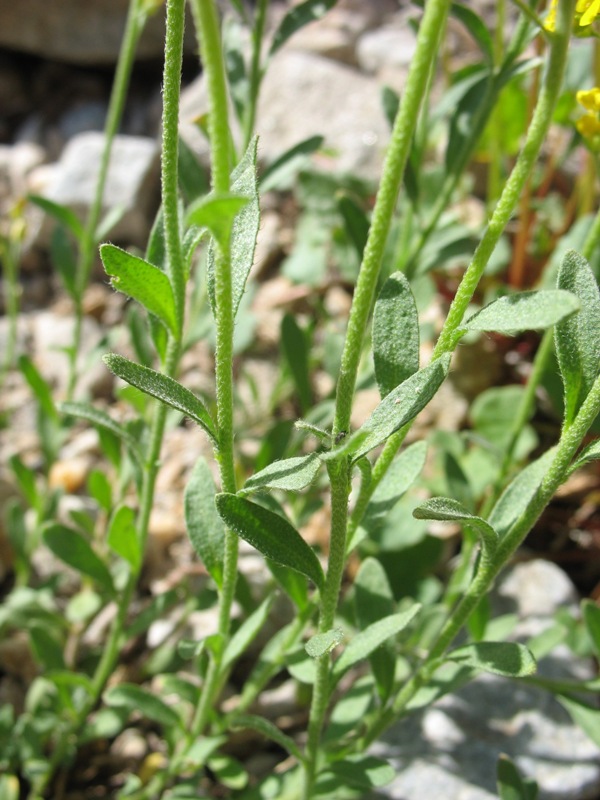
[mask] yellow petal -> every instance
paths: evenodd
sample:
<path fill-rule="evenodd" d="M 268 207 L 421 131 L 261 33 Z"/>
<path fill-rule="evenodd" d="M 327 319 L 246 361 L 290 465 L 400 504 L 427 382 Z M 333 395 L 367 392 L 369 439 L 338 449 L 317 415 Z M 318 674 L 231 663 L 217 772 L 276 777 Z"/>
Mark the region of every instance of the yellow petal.
<path fill-rule="evenodd" d="M 576 93 L 576 101 L 589 111 L 600 111 L 600 88 L 594 87 L 593 89 L 587 90 L 581 90 Z"/>
<path fill-rule="evenodd" d="M 591 0 L 591 2 L 588 1 L 585 5 L 582 3 L 583 8 L 581 10 L 583 12 L 578 24 L 583 27 L 592 24 L 596 17 L 600 12 L 600 0 Z M 576 6 L 576 11 L 581 11 L 577 8 Z"/>

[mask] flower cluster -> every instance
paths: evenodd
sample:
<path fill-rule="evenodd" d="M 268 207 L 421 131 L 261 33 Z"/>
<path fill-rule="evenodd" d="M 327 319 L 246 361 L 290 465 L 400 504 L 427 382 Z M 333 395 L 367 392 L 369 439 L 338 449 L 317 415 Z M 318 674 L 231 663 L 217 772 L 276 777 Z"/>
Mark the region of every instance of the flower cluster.
<path fill-rule="evenodd" d="M 577 0 L 575 11 L 575 21 L 579 29 L 591 25 L 600 13 L 600 0 Z M 551 31 L 555 30 L 558 0 L 551 0 L 549 11 L 545 23 L 546 30 Z"/>
<path fill-rule="evenodd" d="M 575 123 L 578 131 L 588 144 L 592 150 L 600 150 L 600 88 L 596 87 L 589 90 L 582 90 L 577 92 L 576 97 L 577 101 L 587 111 Z"/>

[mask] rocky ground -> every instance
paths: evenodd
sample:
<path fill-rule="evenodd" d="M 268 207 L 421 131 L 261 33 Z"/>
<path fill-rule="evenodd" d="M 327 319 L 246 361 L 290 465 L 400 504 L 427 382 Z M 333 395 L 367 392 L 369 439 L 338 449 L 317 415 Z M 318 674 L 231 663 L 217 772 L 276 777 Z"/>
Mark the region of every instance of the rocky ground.
<path fill-rule="evenodd" d="M 122 23 L 122 1 L 22 0 L 18 4 L 0 0 L 0 209 L 6 220 L 16 201 L 31 192 L 70 206 L 84 218 L 93 192 L 103 140 L 102 130 Z M 342 0 L 325 18 L 302 31 L 276 57 L 265 78 L 257 120 L 260 162 L 269 164 L 296 142 L 316 134 L 325 135 L 325 148 L 317 158 L 320 169 L 349 173 L 375 185 L 389 131 L 379 97 L 383 83 L 401 92 L 414 47 L 414 35 L 407 21 L 415 10 L 400 0 Z M 600 787 L 598 753 L 554 701 L 544 704 L 533 691 L 500 699 L 497 681 L 483 678 L 413 719 L 412 727 L 392 730 L 376 748 L 399 766 L 399 778 L 380 797 L 416 799 L 426 785 L 431 797 L 484 800 L 495 796 L 490 777 L 498 751 L 517 755 L 540 783 L 544 800 L 581 800 L 597 797 Z M 250 453 L 261 435 L 260 420 L 272 412 L 272 388 L 277 383 L 279 327 L 285 311 L 310 314 L 309 295 L 317 291 L 334 324 L 342 326 L 351 300 L 351 284 L 340 275 L 332 275 L 312 289 L 276 270 L 293 246 L 296 210 L 289 195 L 266 194 L 255 271 L 257 285 L 250 302 L 253 340 L 238 387 L 246 408 L 243 424 L 256 432 L 245 445 Z M 565 567 L 577 584 L 550 562 L 525 559 L 500 585 L 497 601 L 543 627 L 556 609 L 575 605 L 578 591 L 600 594 L 600 533 L 595 506 L 597 475 L 588 475 L 568 485 L 546 524 L 556 527 L 551 540 L 538 536 L 531 545 Z M 143 247 L 159 202 L 159 157 L 161 28 L 158 17 L 141 48 L 122 129 L 115 144 L 104 202 L 106 211 L 120 204 L 124 212 L 106 238 L 125 247 Z M 59 350 L 70 339 L 72 307 L 51 267 L 49 252 L 52 225 L 37 207 L 27 205 L 20 279 L 19 351 L 28 353 L 60 399 L 66 392 L 66 360 Z M 182 493 L 195 459 L 209 448 L 199 429 L 177 426 L 167 432 L 158 482 L 143 590 L 156 595 L 198 569 L 183 529 Z M 116 414 L 125 413 L 114 397 L 114 381 L 99 360 L 99 353 L 126 345 L 119 327 L 127 303 L 106 285 L 99 262 L 84 301 L 86 313 L 77 393 Z M 15 371 L 4 383 L 0 409 L 8 425 L 0 431 L 0 502 L 5 503 L 16 491 L 5 464 L 15 451 L 31 466 L 40 460 L 31 393 Z M 49 476 L 50 486 L 64 489 L 62 513 L 85 505 L 84 489 L 89 472 L 100 463 L 96 434 L 77 425 L 65 443 Z M 189 37 L 180 118 L 182 136 L 206 165 L 206 144 L 191 121 L 205 109 L 205 91 Z M 28 678 L 36 672 L 22 640 L 0 641 L 0 701 L 21 705 Z M 450 382 L 422 424 L 455 431 L 463 425 L 468 406 L 465 389 Z M 188 352 L 182 364 L 182 381 L 193 390 L 211 392 L 212 358 L 209 346 L 201 342 Z M 594 666 L 559 654 L 545 666 L 558 675 L 592 676 Z M 451 25 L 447 55 L 458 65 L 467 63 L 472 49 L 461 27 Z M 269 700 L 274 719 L 297 715 L 291 686 Z M 149 630 L 150 647 L 167 640 L 179 625 L 176 613 Z M 144 737 L 131 734 L 116 749 L 126 759 L 144 758 Z M 0 589 L 8 590 L 11 578 L 10 555 L 0 533 Z M 243 568 L 250 580 L 260 583 L 262 563 L 251 551 L 244 551 Z M 358 398 L 356 416 L 363 419 L 378 399 L 367 389 Z M 315 377 L 316 397 L 327 397 L 333 381 L 325 372 Z M 490 356 L 490 375 L 478 370 L 473 380 L 489 384 L 497 378 L 498 363 Z M 205 633 L 215 621 L 207 612 L 187 622 Z M 100 640 L 114 610 L 109 609 L 89 636 Z M 35 565 L 41 574 L 54 567 L 41 550 Z M 0 344 L 7 339 L 7 319 L 0 316 Z M 85 797 L 84 778 L 72 797 Z M 575 528 L 582 535 L 578 544 L 568 532 Z M 475 200 L 471 213 L 483 215 Z M 90 40 L 80 32 L 95 31 Z"/>

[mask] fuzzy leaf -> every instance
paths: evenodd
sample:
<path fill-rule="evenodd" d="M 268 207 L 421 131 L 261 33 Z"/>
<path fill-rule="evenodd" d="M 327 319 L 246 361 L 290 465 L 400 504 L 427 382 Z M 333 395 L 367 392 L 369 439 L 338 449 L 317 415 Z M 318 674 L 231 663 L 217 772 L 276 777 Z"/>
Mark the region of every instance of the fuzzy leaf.
<path fill-rule="evenodd" d="M 85 235 L 84 227 L 75 213 L 70 208 L 38 195 L 28 195 L 28 200 L 33 203 L 68 228 L 78 241 L 82 241 Z"/>
<path fill-rule="evenodd" d="M 309 348 L 306 335 L 291 314 L 284 314 L 281 326 L 281 347 L 293 379 L 297 391 L 301 409 L 303 413 L 309 409 L 312 403 L 312 393 L 310 379 L 309 356 Z"/>
<path fill-rule="evenodd" d="M 262 735 L 278 744 L 301 763 L 304 758 L 301 751 L 291 737 L 283 733 L 271 722 L 265 718 L 254 715 L 243 715 L 235 715 L 231 727 L 234 729 L 251 729 L 256 731 Z"/>
<path fill-rule="evenodd" d="M 231 193 L 219 195 L 211 195 L 200 198 L 193 203 L 187 211 L 186 222 L 187 226 L 195 225 L 201 228 L 207 228 L 223 250 L 227 249 L 236 215 L 249 203 L 249 198 Z"/>
<path fill-rule="evenodd" d="M 287 12 L 275 33 L 270 47 L 269 56 L 271 56 L 295 33 L 303 27 L 313 21 L 322 17 L 330 9 L 335 5 L 336 0 L 306 0 L 293 7 Z"/>
<path fill-rule="evenodd" d="M 485 307 L 468 319 L 462 329 L 466 331 L 485 331 L 503 333 L 509 335 L 523 331 L 549 328 L 580 310 L 580 302 L 572 293 L 560 290 L 541 290 L 521 293 L 502 297 Z"/>
<path fill-rule="evenodd" d="M 387 395 L 379 404 L 364 424 L 342 443 L 342 447 L 330 452 L 333 457 L 337 451 L 342 449 L 356 460 L 387 440 L 394 432 L 413 419 L 428 403 L 435 394 L 446 376 L 451 358 L 447 355 L 418 371 Z"/>
<path fill-rule="evenodd" d="M 597 657 L 600 657 L 600 608 L 597 604 L 590 600 L 584 600 L 582 603 L 582 609 L 584 622 L 592 643 L 593 648 Z"/>
<path fill-rule="evenodd" d="M 327 773 L 332 772 L 343 785 L 355 786 L 366 790 L 383 786 L 391 782 L 395 776 L 395 770 L 388 762 L 373 756 L 359 754 L 335 762 L 327 767 Z"/>
<path fill-rule="evenodd" d="M 201 456 L 196 463 L 184 492 L 184 500 L 185 518 L 188 534 L 195 551 L 219 588 L 222 588 L 224 553 L 224 527 L 215 507 L 215 500 L 216 490 L 212 474 L 205 459 Z"/>
<path fill-rule="evenodd" d="M 538 788 L 536 782 L 531 779 L 523 778 L 515 765 L 507 756 L 502 754 L 499 758 L 497 766 L 497 787 L 500 800 L 536 800 L 538 793 Z"/>
<path fill-rule="evenodd" d="M 137 571 L 141 563 L 141 548 L 135 524 L 135 514 L 133 510 L 127 506 L 121 505 L 115 511 L 111 519 L 108 531 L 107 540 L 111 549 L 130 564 L 134 571 Z"/>
<path fill-rule="evenodd" d="M 511 642 L 482 642 L 464 646 L 456 649 L 447 654 L 447 659 L 466 666 L 508 677 L 523 677 L 533 674 L 536 670 L 536 662 L 530 651 L 523 645 Z"/>
<path fill-rule="evenodd" d="M 112 277 L 111 284 L 115 289 L 122 292 L 135 299 L 157 318 L 175 335 L 177 334 L 177 321 L 174 297 L 169 279 L 165 272 L 152 264 L 111 244 L 105 244 L 100 247 L 101 257 L 106 273 Z"/>
<path fill-rule="evenodd" d="M 354 637 L 334 664 L 332 674 L 334 681 L 339 680 L 344 673 L 357 662 L 367 658 L 381 645 L 390 638 L 398 633 L 408 625 L 421 608 L 420 603 L 415 603 L 408 611 L 388 616 L 370 625 Z"/>
<path fill-rule="evenodd" d="M 519 473 L 503 492 L 489 515 L 488 522 L 501 539 L 525 511 L 538 489 L 555 455 L 555 448 L 551 448 L 539 458 L 530 464 Z"/>
<path fill-rule="evenodd" d="M 221 493 L 216 496 L 217 509 L 226 526 L 232 530 L 267 557 L 283 565 L 291 568 L 309 577 L 321 589 L 324 581 L 323 570 L 315 553 L 303 539 L 296 529 L 284 518 L 250 501 L 232 494 Z"/>
<path fill-rule="evenodd" d="M 592 442 L 579 453 L 571 468 L 571 472 L 578 469 L 591 461 L 600 459 L 600 438 Z"/>
<path fill-rule="evenodd" d="M 313 635 L 306 643 L 305 650 L 310 657 L 315 659 L 323 656 L 329 653 L 344 640 L 344 632 L 339 628 L 335 628 L 326 632 Z"/>
<path fill-rule="evenodd" d="M 392 463 L 389 469 L 373 494 L 366 511 L 362 524 L 367 530 L 371 530 L 376 522 L 382 519 L 394 506 L 415 481 L 424 466 L 427 452 L 427 444 L 422 440 L 411 445 L 401 452 Z"/>
<path fill-rule="evenodd" d="M 574 721 L 599 748 L 600 746 L 600 709 L 595 705 L 590 705 L 579 698 L 573 696 L 557 695 L 558 700 L 568 712 Z"/>
<path fill-rule="evenodd" d="M 249 273 L 253 263 L 260 218 L 257 184 L 256 159 L 257 155 L 257 139 L 255 136 L 248 146 L 246 152 L 231 175 L 231 194 L 249 199 L 247 203 L 236 216 L 233 222 L 230 242 L 231 254 L 232 296 L 233 317 L 237 314 Z M 214 262 L 215 257 L 214 248 L 210 247 L 208 255 L 207 282 L 209 297 L 214 312 L 215 307 Z"/>
<path fill-rule="evenodd" d="M 243 495 L 262 489 L 276 489 L 297 492 L 310 485 L 315 479 L 320 467 L 320 458 L 314 453 L 306 456 L 294 457 L 274 462 L 249 478 L 244 485 Z"/>
<path fill-rule="evenodd" d="M 126 446 L 128 450 L 138 463 L 142 464 L 142 456 L 137 442 L 133 436 L 123 427 L 112 419 L 108 414 L 86 403 L 72 402 L 64 402 L 59 405 L 59 410 L 66 415 L 86 420 L 96 426 L 109 431 L 122 441 Z"/>
<path fill-rule="evenodd" d="M 494 44 L 487 26 L 479 16 L 466 5 L 460 3 L 452 2 L 450 9 L 450 14 L 460 21 L 464 25 L 480 48 L 484 56 L 485 60 L 490 67 L 494 67 Z"/>
<path fill-rule="evenodd" d="M 581 310 L 579 314 L 563 321 L 556 327 L 555 338 L 557 356 L 564 386 L 565 404 L 565 423 L 570 424 L 587 396 L 599 372 L 600 364 L 600 295 L 595 277 L 586 260 L 574 251 L 567 251 L 559 270 L 557 284 L 559 288 L 572 292 L 580 300 Z"/>
<path fill-rule="evenodd" d="M 181 721 L 177 713 L 160 698 L 139 686 L 132 684 L 124 683 L 113 687 L 104 692 L 103 698 L 107 705 L 114 707 L 121 707 L 133 711 L 141 712 L 145 717 L 169 728 L 180 727 Z"/>
<path fill-rule="evenodd" d="M 153 369 L 135 363 L 117 354 L 108 354 L 103 357 L 104 364 L 118 377 L 147 394 L 188 416 L 206 432 L 212 441 L 216 443 L 216 435 L 212 418 L 201 400 L 174 379 Z"/>
<path fill-rule="evenodd" d="M 424 519 L 448 521 L 455 521 L 474 529 L 480 536 L 489 553 L 493 553 L 498 543 L 498 533 L 482 518 L 472 514 L 459 502 L 450 498 L 437 497 L 429 500 L 414 509 L 413 516 L 418 519 Z"/>
<path fill-rule="evenodd" d="M 112 592 L 113 586 L 111 574 L 106 566 L 85 538 L 75 531 L 63 525 L 56 523 L 46 527 L 43 533 L 44 544 L 62 561 L 84 575 L 90 577 Z"/>
<path fill-rule="evenodd" d="M 273 595 L 268 595 L 257 609 L 244 621 L 240 627 L 231 638 L 226 647 L 222 657 L 221 668 L 224 670 L 234 663 L 245 651 L 258 634 L 263 627 L 267 619 L 273 600 Z"/>
<path fill-rule="evenodd" d="M 407 279 L 400 271 L 391 275 L 384 284 L 375 305 L 373 319 L 372 340 L 375 374 L 381 396 L 384 397 L 419 369 L 419 324 L 416 304 Z"/>

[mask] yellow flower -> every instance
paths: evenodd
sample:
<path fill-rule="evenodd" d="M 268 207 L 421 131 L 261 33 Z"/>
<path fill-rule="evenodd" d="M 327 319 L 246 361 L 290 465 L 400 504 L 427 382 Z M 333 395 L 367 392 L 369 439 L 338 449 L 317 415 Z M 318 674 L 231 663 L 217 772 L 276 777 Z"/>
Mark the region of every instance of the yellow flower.
<path fill-rule="evenodd" d="M 551 2 L 547 17 L 544 26 L 546 30 L 551 31 L 555 31 L 556 23 L 556 16 L 557 12 L 558 0 L 551 0 Z"/>
<path fill-rule="evenodd" d="M 586 26 L 591 25 L 596 18 L 600 13 L 600 0 L 577 0 L 576 7 L 576 14 L 580 14 L 581 16 L 579 20 L 579 26 Z"/>
<path fill-rule="evenodd" d="M 578 119 L 575 124 L 577 129 L 583 138 L 587 139 L 591 139 L 599 134 L 600 134 L 600 121 L 595 114 L 587 113 Z"/>
<path fill-rule="evenodd" d="M 589 90 L 581 90 L 576 93 L 576 101 L 580 104 L 587 110 L 593 112 L 600 112 L 600 88 L 595 87 Z"/>

